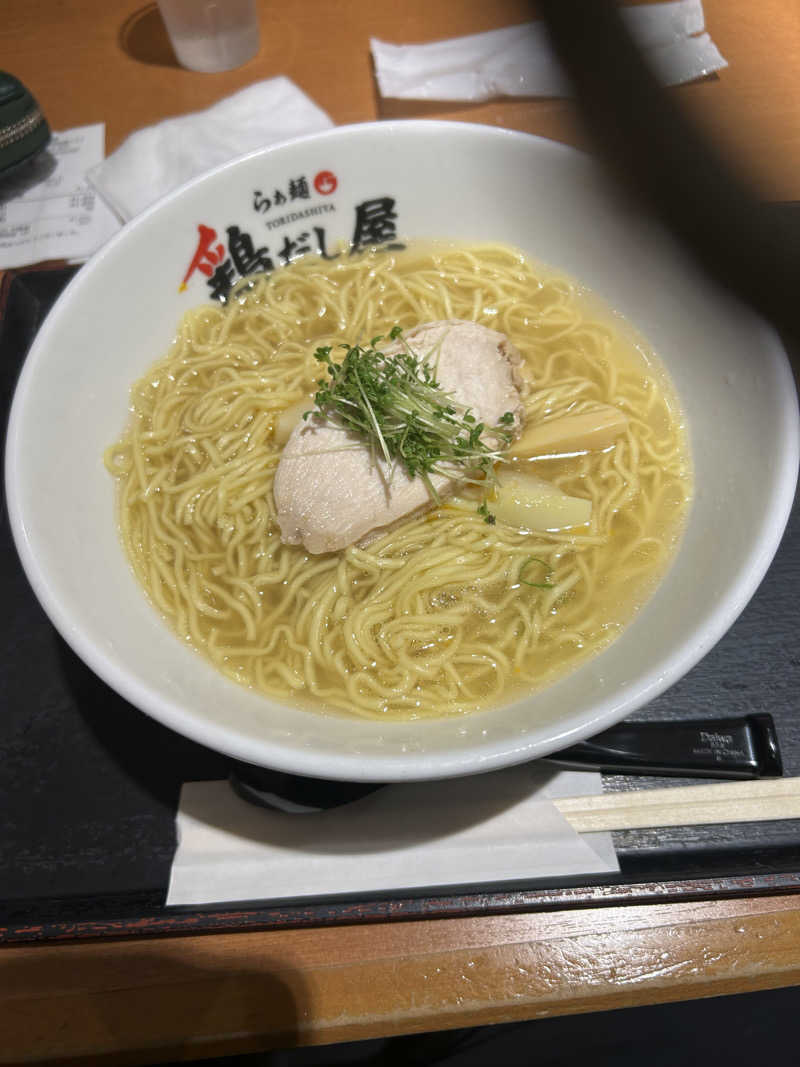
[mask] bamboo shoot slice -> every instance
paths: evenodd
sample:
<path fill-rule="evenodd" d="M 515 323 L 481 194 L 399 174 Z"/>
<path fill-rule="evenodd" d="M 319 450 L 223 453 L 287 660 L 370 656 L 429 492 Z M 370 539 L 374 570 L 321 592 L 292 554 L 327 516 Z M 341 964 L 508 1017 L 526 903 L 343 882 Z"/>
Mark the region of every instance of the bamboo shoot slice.
<path fill-rule="evenodd" d="M 626 430 L 628 421 L 625 414 L 612 405 L 602 405 L 591 411 L 575 414 L 569 414 L 544 422 L 529 424 L 518 440 L 513 443 L 508 453 L 509 459 L 525 459 L 604 449 L 610 447 Z"/>
<path fill-rule="evenodd" d="M 274 435 L 275 443 L 281 447 L 286 444 L 294 428 L 301 420 L 304 413 L 314 408 L 314 399 L 309 395 L 282 411 L 275 422 Z"/>
<path fill-rule="evenodd" d="M 495 498 L 490 500 L 488 506 L 498 521 L 521 530 L 536 532 L 553 532 L 589 524 L 591 517 L 592 505 L 590 500 L 571 496 L 553 484 L 526 472 L 502 474 Z"/>

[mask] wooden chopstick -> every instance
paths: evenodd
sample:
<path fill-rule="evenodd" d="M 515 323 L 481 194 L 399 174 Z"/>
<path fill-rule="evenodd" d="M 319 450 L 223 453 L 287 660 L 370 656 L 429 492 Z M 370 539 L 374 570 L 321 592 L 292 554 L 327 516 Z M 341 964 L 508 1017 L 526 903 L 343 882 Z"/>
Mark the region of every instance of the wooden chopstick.
<path fill-rule="evenodd" d="M 775 820 L 800 818 L 800 777 L 708 784 L 575 797 L 555 798 L 553 802 L 577 832 L 670 826 Z"/>

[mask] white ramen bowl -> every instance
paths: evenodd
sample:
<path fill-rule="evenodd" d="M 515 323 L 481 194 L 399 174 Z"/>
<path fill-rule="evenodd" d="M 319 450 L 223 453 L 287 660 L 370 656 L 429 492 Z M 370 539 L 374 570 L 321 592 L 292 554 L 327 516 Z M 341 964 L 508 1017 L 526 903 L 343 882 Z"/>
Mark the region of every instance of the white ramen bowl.
<path fill-rule="evenodd" d="M 702 278 L 657 226 L 623 204 L 589 158 L 564 146 L 526 135 L 466 124 L 414 121 L 348 126 L 251 154 L 186 185 L 132 222 L 79 272 L 51 311 L 27 358 L 13 403 L 7 447 L 7 492 L 14 537 L 29 580 L 56 628 L 90 667 L 133 705 L 182 734 L 235 758 L 298 774 L 357 781 L 432 779 L 485 771 L 549 754 L 605 728 L 635 711 L 680 678 L 720 639 L 756 590 L 776 550 L 792 503 L 798 464 L 797 400 L 785 353 L 774 331 Z M 114 484 L 101 459 L 127 420 L 129 387 L 168 347 L 181 315 L 237 273 L 323 243 L 323 251 L 355 237 L 368 243 L 440 239 L 505 242 L 573 276 L 626 318 L 652 345 L 672 378 L 688 419 L 697 490 L 680 550 L 656 593 L 612 646 L 549 688 L 504 707 L 454 719 L 383 723 L 298 710 L 236 685 L 175 637 L 142 594 L 122 551 L 115 521 Z"/>

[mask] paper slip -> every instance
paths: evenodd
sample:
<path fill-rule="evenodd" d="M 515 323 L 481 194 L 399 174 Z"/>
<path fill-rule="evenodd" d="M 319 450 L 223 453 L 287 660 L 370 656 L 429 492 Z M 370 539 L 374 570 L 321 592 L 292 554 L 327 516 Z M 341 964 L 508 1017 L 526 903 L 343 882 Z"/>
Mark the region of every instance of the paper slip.
<path fill-rule="evenodd" d="M 578 834 L 557 810 L 553 797 L 582 796 L 602 792 L 601 776 L 594 772 L 560 771 L 544 763 L 533 763 L 472 777 L 388 786 L 345 806 L 312 814 L 294 815 L 261 809 L 239 798 L 225 781 L 183 783 L 177 817 L 178 847 L 173 860 L 167 905 L 192 905 L 230 901 L 296 899 L 318 896 L 510 884 L 614 872 L 619 869 L 610 833 Z"/>
<path fill-rule="evenodd" d="M 21 267 L 50 259 L 85 260 L 104 244 L 121 226 L 118 219 L 86 179 L 87 170 L 104 159 L 105 126 L 100 123 L 54 133 L 48 146 L 28 167 L 22 167 L 5 180 L 0 177 L 0 269 Z"/>

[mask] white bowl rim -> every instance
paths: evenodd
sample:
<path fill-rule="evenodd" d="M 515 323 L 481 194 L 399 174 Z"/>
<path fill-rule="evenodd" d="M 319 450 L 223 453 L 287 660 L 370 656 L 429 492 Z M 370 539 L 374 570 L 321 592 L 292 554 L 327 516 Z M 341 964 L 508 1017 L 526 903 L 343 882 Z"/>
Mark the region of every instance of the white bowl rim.
<path fill-rule="evenodd" d="M 146 219 L 183 195 L 185 191 L 252 158 L 261 157 L 292 146 L 372 131 L 388 136 L 396 129 L 440 130 L 466 137 L 477 136 L 530 141 L 547 147 L 548 151 L 592 159 L 579 149 L 533 134 L 481 124 L 438 120 L 413 119 L 349 124 L 291 139 L 245 153 L 182 184 L 131 220 L 77 272 L 62 292 L 39 329 L 24 362 L 13 397 L 7 429 L 5 473 L 6 496 L 12 534 L 26 576 L 52 624 L 76 654 L 109 686 L 140 710 L 189 739 L 241 761 L 299 775 L 336 780 L 384 782 L 437 779 L 490 771 L 546 756 L 599 732 L 655 699 L 692 669 L 727 632 L 760 585 L 780 544 L 794 500 L 800 461 L 800 428 L 795 380 L 777 332 L 762 322 L 785 357 L 774 369 L 783 379 L 781 385 L 784 450 L 777 459 L 769 515 L 747 564 L 700 626 L 690 627 L 679 649 L 641 677 L 633 694 L 613 694 L 593 706 L 579 721 L 544 738 L 528 738 L 515 743 L 511 752 L 507 742 L 487 749 L 475 746 L 452 753 L 371 755 L 318 753 L 270 742 L 261 745 L 224 724 L 198 720 L 190 710 L 122 673 L 85 634 L 71 623 L 69 611 L 52 592 L 47 577 L 28 541 L 17 476 L 21 426 L 29 383 L 50 333 L 58 328 L 58 316 L 77 288 L 87 283 L 109 253 Z"/>

